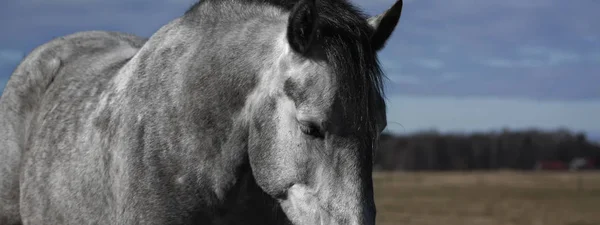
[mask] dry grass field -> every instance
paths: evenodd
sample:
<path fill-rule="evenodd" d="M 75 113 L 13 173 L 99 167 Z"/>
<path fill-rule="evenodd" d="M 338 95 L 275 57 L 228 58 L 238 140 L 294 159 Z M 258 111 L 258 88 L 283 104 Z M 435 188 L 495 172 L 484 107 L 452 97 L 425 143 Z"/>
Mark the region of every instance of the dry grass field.
<path fill-rule="evenodd" d="M 421 173 L 378 173 L 374 174 L 376 199 L 378 215 L 377 225 L 544 225 L 600 225 L 600 173 L 587 172 L 583 173 L 517 172 L 459 172 L 437 173 L 425 172 Z"/>

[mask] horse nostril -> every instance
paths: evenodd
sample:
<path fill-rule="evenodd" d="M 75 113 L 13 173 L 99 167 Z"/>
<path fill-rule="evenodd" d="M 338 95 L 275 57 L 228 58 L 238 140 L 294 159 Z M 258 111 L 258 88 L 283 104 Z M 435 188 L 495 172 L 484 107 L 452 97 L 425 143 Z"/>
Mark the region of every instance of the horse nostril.
<path fill-rule="evenodd" d="M 289 188 L 287 188 L 282 191 L 281 191 L 275 195 L 273 197 L 278 200 L 287 200 L 288 196 L 288 192 Z"/>
<path fill-rule="evenodd" d="M 294 183 L 290 183 L 284 186 L 286 187 L 278 193 L 273 196 L 275 199 L 283 201 L 288 199 L 289 195 L 289 190 L 296 184 Z"/>

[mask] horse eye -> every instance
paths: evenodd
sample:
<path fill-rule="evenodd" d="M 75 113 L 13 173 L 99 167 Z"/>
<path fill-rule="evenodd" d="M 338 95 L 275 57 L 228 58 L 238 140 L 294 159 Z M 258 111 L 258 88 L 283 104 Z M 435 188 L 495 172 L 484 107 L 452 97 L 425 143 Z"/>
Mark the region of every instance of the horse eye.
<path fill-rule="evenodd" d="M 314 137 L 319 138 L 323 138 L 324 136 L 320 129 L 316 124 L 310 123 L 300 123 L 300 130 L 305 134 Z"/>

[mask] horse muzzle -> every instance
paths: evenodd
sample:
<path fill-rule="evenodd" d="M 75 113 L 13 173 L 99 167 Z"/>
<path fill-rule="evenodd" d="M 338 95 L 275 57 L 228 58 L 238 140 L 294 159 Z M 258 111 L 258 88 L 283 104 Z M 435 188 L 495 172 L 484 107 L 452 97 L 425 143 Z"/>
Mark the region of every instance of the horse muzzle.
<path fill-rule="evenodd" d="M 375 213 L 363 213 L 366 212 L 374 212 L 374 210 L 366 206 L 346 205 L 338 205 L 335 207 L 326 207 L 327 203 L 320 201 L 318 192 L 305 185 L 295 184 L 288 189 L 286 193 L 286 197 L 279 201 L 284 212 L 290 221 L 295 225 L 374 225 Z M 336 201 L 334 197 L 330 204 L 333 205 L 349 201 Z M 336 195 L 340 197 L 345 195 Z M 362 201 L 353 201 L 357 203 Z M 331 210 L 335 208 L 339 210 Z"/>

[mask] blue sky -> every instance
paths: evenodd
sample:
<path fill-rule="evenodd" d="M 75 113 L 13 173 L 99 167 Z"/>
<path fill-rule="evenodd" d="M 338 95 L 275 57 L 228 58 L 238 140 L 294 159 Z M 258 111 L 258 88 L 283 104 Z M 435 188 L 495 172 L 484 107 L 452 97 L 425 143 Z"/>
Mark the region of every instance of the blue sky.
<path fill-rule="evenodd" d="M 405 133 L 426 129 L 437 129 L 443 131 L 474 131 L 499 129 L 505 127 L 513 129 L 536 128 L 549 129 L 566 128 L 576 131 L 588 132 L 592 137 L 600 139 L 600 39 L 600 1 L 594 0 L 559 1 L 555 0 L 504 0 L 500 1 L 482 0 L 405 0 L 403 15 L 397 29 L 385 50 L 380 53 L 381 62 L 389 79 L 386 83 L 388 106 L 389 131 Z M 0 87 L 2 87 L 21 58 L 36 46 L 56 37 L 83 30 L 107 30 L 128 32 L 148 37 L 161 26 L 182 14 L 195 0 L 165 0 L 159 1 L 119 0 L 3 0 L 0 7 Z M 352 0 L 371 15 L 384 11 L 394 0 Z"/>

